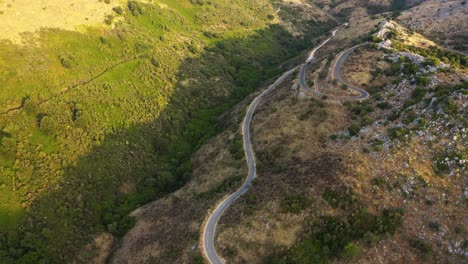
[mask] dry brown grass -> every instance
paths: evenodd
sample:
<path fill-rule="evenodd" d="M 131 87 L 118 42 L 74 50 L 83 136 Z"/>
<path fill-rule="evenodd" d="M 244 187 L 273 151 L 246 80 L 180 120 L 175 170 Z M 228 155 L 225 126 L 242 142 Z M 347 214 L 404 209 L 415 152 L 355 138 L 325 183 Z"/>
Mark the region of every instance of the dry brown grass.
<path fill-rule="evenodd" d="M 327 56 L 331 54 L 336 54 L 336 52 L 353 46 L 352 42 L 358 38 L 367 36 L 370 31 L 380 22 L 384 19 L 382 16 L 377 16 L 373 19 L 366 16 L 367 17 L 358 18 L 350 22 L 349 22 L 348 26 L 343 25 L 339 27 L 335 37 L 321 49 L 317 53 L 317 57 L 323 57 Z"/>
<path fill-rule="evenodd" d="M 232 254 L 229 263 L 262 263 L 265 257 L 293 245 L 301 235 L 304 223 L 307 217 L 316 217 L 315 212 L 322 212 L 330 207 L 321 198 L 322 187 L 332 182 L 337 182 L 346 170 L 343 166 L 347 157 L 329 148 L 323 140 L 332 133 L 341 129 L 346 125 L 347 121 L 339 104 L 330 103 L 321 110 L 328 110 L 328 117 L 325 121 L 319 117 L 319 107 L 314 114 L 304 119 L 300 117 L 318 102 L 314 99 L 308 98 L 298 99 L 291 87 L 297 86 L 287 82 L 283 87 L 265 100 L 259 108 L 253 123 L 254 146 L 259 166 L 257 182 L 239 201 L 230 208 L 220 222 L 220 234 L 218 238 L 219 249 L 227 259 Z M 303 213 L 297 214 L 283 213 L 281 203 L 286 195 L 305 194 L 313 200 L 313 205 Z M 275 166 L 271 166 L 265 158 L 264 153 L 270 153 L 275 156 L 274 162 Z M 283 167 L 278 170 L 277 166 Z"/>
<path fill-rule="evenodd" d="M 421 4 L 406 11 L 403 14 L 399 19 L 403 24 L 428 36 L 436 40 L 440 44 L 447 46 L 460 45 L 465 47 L 465 52 L 467 47 L 466 38 L 468 34 L 468 25 L 466 22 L 466 14 L 468 11 L 468 5 L 462 4 L 464 0 L 447 0 L 443 1 L 435 0 L 429 0 L 427 1 L 423 1 Z"/>
<path fill-rule="evenodd" d="M 457 235 L 455 226 L 463 226 L 466 219 L 464 212 L 462 178 L 436 176 L 433 167 L 433 156 L 442 147 L 449 143 L 451 139 L 443 138 L 429 144 L 421 137 L 392 148 L 368 153 L 363 151 L 373 136 L 386 134 L 386 126 L 369 126 L 367 132 L 361 134 L 360 138 L 333 141 L 328 136 L 344 131 L 351 122 L 348 109 L 338 102 L 328 101 L 326 108 L 330 114 L 326 122 L 317 122 L 317 115 L 301 120 L 300 116 L 310 108 L 310 98 L 297 98 L 296 84 L 288 83 L 268 98 L 259 108 L 253 123 L 254 147 L 259 163 L 257 183 L 235 204 L 228 210 L 220 223 L 220 233 L 218 238 L 219 252 L 232 263 L 264 263 L 265 257 L 287 250 L 301 235 L 306 221 L 313 221 L 322 215 L 339 215 L 338 211 L 332 209 L 320 196 L 326 188 L 338 190 L 351 189 L 367 207 L 368 212 L 377 215 L 387 208 L 401 208 L 405 211 L 403 225 L 394 236 L 385 237 L 372 246 L 359 242 L 360 253 L 351 263 L 426 263 L 427 259 L 407 241 L 418 237 L 432 246 L 431 257 L 436 262 L 457 262 L 457 257 L 446 253 L 446 249 L 457 243 L 463 243 L 464 231 Z M 354 84 L 383 85 L 392 83 L 391 77 L 381 77 L 371 83 L 370 71 L 378 65 L 384 70 L 390 66 L 386 61 L 376 62 L 383 53 L 365 48 L 351 56 L 344 69 L 346 77 Z M 281 203 L 286 195 L 303 194 L 313 200 L 312 205 L 297 215 L 283 212 Z M 386 110 L 377 109 L 372 115 L 374 120 L 385 119 Z M 392 188 L 377 186 L 372 182 L 376 178 L 384 178 Z M 457 72 L 447 77 L 440 73 L 437 78 L 457 83 Z M 395 107 L 404 101 L 403 96 L 386 99 Z M 440 230 L 436 231 L 428 226 L 431 222 L 440 224 Z M 265 160 L 265 153 L 273 154 L 273 162 Z M 337 259 L 335 263 L 349 263 L 347 259 Z M 408 96 L 412 88 L 407 86 L 404 93 Z M 319 70 L 320 61 L 310 67 Z M 310 71 L 310 78 L 314 79 L 314 71 Z M 404 190 L 409 188 L 410 194 L 406 195 Z"/>
<path fill-rule="evenodd" d="M 5 39 L 10 40 L 16 43 L 21 43 L 21 34 L 27 32 L 34 32 L 43 28 L 56 28 L 68 30 L 85 30 L 87 26 L 95 25 L 100 26 L 104 26 L 104 20 L 106 15 L 112 13 L 112 8 L 120 3 L 120 0 L 111 0 L 111 4 L 107 4 L 102 1 L 94 0 L 77 0 L 73 1 L 61 0 L 44 0 L 40 1 L 20 0 L 5 0 L 0 3 L 0 40 Z"/>
<path fill-rule="evenodd" d="M 427 226 L 429 222 L 441 223 L 441 230 L 456 241 L 461 241 L 460 235 L 455 235 L 453 228 L 463 223 L 464 213 L 463 206 L 457 205 L 464 192 L 456 179 L 436 177 L 432 167 L 432 158 L 435 148 L 417 140 L 394 149 L 368 154 L 361 152 L 367 140 L 347 141 L 330 141 L 328 136 L 344 128 L 348 123 L 345 108 L 337 104 L 328 103 L 327 108 L 331 113 L 328 120 L 318 125 L 313 118 L 306 121 L 297 119 L 300 113 L 307 110 L 310 98 L 296 100 L 287 85 L 261 107 L 254 122 L 255 148 L 258 159 L 262 162 L 261 153 L 272 151 L 279 147 L 280 151 L 275 160 L 275 165 L 284 164 L 286 170 L 278 171 L 270 167 L 260 167 L 258 180 L 251 190 L 227 211 L 221 222 L 218 240 L 220 252 L 229 259 L 229 263 L 263 263 L 265 257 L 282 251 L 290 247 L 301 236 L 305 221 L 312 221 L 322 215 L 333 215 L 338 214 L 320 197 L 325 188 L 340 189 L 351 189 L 367 207 L 370 213 L 379 214 L 386 208 L 394 208 L 399 207 L 404 209 L 404 223 L 395 236 L 382 239 L 371 247 L 362 242 L 358 242 L 361 252 L 357 258 L 353 259 L 353 263 L 425 263 L 419 252 L 409 245 L 408 239 L 418 237 L 432 244 L 436 260 L 441 261 L 448 258 L 435 246 L 440 240 L 444 249 L 450 242 L 448 238 L 441 239 L 439 234 Z M 291 194 L 305 194 L 313 201 L 312 205 L 298 215 L 282 212 L 281 203 L 285 196 Z M 386 178 L 395 189 L 374 186 L 371 181 L 375 178 Z M 402 193 L 403 186 L 411 186 L 413 181 L 416 194 L 405 197 Z M 428 186 L 420 187 L 416 175 L 425 180 Z M 427 205 L 425 200 L 436 200 L 435 205 Z M 336 263 L 349 263 L 344 259 L 340 259 Z M 452 193 L 448 197 L 443 193 Z"/>
<path fill-rule="evenodd" d="M 399 32 L 399 39 L 402 40 L 405 45 L 409 45 L 424 48 L 428 48 L 432 46 L 437 46 L 437 44 L 431 40 L 416 32 L 411 31 L 403 27 L 398 24 L 396 24 L 395 23 L 397 32 Z"/>
<path fill-rule="evenodd" d="M 371 51 L 359 49 L 354 52 L 346 61 L 343 67 L 342 71 L 345 79 L 350 83 L 356 85 L 367 84 L 371 82 L 372 78 L 371 71 L 376 65 L 377 59 L 382 57 L 382 53 L 375 51 Z M 371 63 L 362 64 L 360 58 L 356 60 L 356 57 L 361 57 L 362 56 L 364 61 L 368 61 Z"/>
<path fill-rule="evenodd" d="M 354 51 L 348 58 L 343 66 L 342 70 L 343 78 L 349 83 L 358 87 L 364 87 L 379 86 L 384 85 L 392 82 L 392 78 L 383 76 L 379 76 L 379 78 L 373 78 L 372 73 L 376 68 L 380 68 L 383 71 L 388 70 L 392 65 L 383 59 L 384 53 L 380 51 L 370 48 L 366 47 L 362 47 Z"/>
<path fill-rule="evenodd" d="M 92 243 L 84 247 L 80 253 L 78 257 L 73 263 L 74 264 L 84 263 L 93 264 L 103 264 L 107 263 L 108 257 L 112 251 L 115 240 L 113 236 L 109 233 L 100 233 L 102 234 L 95 235 Z"/>

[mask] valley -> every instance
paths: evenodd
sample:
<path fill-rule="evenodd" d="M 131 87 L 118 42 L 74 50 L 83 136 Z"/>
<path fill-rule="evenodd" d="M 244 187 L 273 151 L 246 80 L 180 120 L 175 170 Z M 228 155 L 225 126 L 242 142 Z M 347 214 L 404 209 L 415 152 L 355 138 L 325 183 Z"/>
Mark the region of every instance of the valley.
<path fill-rule="evenodd" d="M 142 1 L 92 0 L 74 3 L 58 0 L 46 0 L 33 3 L 5 0 L 0 4 L 0 263 L 333 263 L 464 263 L 466 259 L 466 239 L 467 71 L 465 1 L 330 0 L 212 0 Z"/>

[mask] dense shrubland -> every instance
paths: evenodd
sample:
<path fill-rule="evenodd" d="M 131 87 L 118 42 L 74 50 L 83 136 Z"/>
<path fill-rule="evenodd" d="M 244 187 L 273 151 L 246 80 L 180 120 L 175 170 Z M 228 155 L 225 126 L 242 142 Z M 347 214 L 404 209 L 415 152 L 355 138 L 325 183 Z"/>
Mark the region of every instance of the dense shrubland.
<path fill-rule="evenodd" d="M 368 245 L 372 245 L 387 235 L 392 235 L 402 223 L 403 210 L 399 209 L 386 209 L 379 215 L 374 215 L 368 212 L 367 209 L 360 200 L 359 196 L 353 193 L 349 190 L 332 190 L 328 189 L 321 195 L 329 204 L 333 209 L 339 209 L 341 213 L 337 213 L 337 215 L 322 215 L 318 221 L 311 221 L 306 223 L 304 233 L 297 243 L 291 248 L 280 254 L 272 256 L 268 259 L 268 263 L 328 263 L 338 258 L 351 258 L 355 256 L 359 253 L 358 243 L 361 241 Z M 306 197 L 299 196 L 286 198 L 283 207 L 290 212 L 297 212 L 299 205 L 307 201 Z"/>
<path fill-rule="evenodd" d="M 268 1 L 240 1 L 225 6 L 222 1 L 164 1 L 170 8 L 130 1 L 127 6 L 114 8 L 115 15 L 123 17 L 113 30 L 92 29 L 86 34 L 54 30 L 41 31 L 40 45 L 18 47 L 8 43 L 0 43 L 0 85 L 7 88 L 0 91 L 0 163 L 1 167 L 0 176 L 0 224 L 3 231 L 0 235 L 0 259 L 2 263 L 67 263 L 92 234 L 107 231 L 118 237 L 124 234 L 134 221 L 126 216 L 135 208 L 177 189 L 191 177 L 191 155 L 199 146 L 223 127 L 223 121 L 217 117 L 269 79 L 283 71 L 276 66 L 309 46 L 307 39 L 327 31 L 333 25 L 316 23 L 311 24 L 305 38 L 295 38 L 278 26 L 269 24 L 275 9 Z M 218 187 L 223 189 L 237 182 L 237 178 Z M 237 145 L 232 151 L 239 152 Z"/>

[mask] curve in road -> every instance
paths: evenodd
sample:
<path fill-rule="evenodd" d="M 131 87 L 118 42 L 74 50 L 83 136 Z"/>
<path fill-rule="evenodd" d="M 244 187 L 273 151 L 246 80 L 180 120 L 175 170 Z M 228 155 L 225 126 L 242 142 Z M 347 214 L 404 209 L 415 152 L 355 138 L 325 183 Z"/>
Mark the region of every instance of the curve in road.
<path fill-rule="evenodd" d="M 268 88 L 255 98 L 249 106 L 242 124 L 243 145 L 248 166 L 248 174 L 247 178 L 241 187 L 235 192 L 222 201 L 213 211 L 206 222 L 203 232 L 203 252 L 209 263 L 216 264 L 220 264 L 224 263 L 221 257 L 217 254 L 214 243 L 215 234 L 217 225 L 223 213 L 229 206 L 249 189 L 256 175 L 256 164 L 253 150 L 250 139 L 250 124 L 256 108 L 264 96 L 271 92 L 273 90 L 295 71 L 300 67 L 296 67 L 284 73 L 271 85 Z"/>
<path fill-rule="evenodd" d="M 364 43 L 355 46 L 341 53 L 337 59 L 335 64 L 332 70 L 332 78 L 337 80 L 341 84 L 345 85 L 351 90 L 360 94 L 356 96 L 344 96 L 332 95 L 319 92 L 321 91 L 311 89 L 308 85 L 305 78 L 308 68 L 308 63 L 306 63 L 301 66 L 299 78 L 300 83 L 303 89 L 313 94 L 321 96 L 326 96 L 330 97 L 334 99 L 359 100 L 363 100 L 368 98 L 369 94 L 364 90 L 349 84 L 344 81 L 341 77 L 340 72 L 343 65 L 346 60 L 353 51 L 362 46 L 370 44 L 368 43 Z"/>
<path fill-rule="evenodd" d="M 299 66 L 284 73 L 270 86 L 254 99 L 248 108 L 242 124 L 243 145 L 248 166 L 248 175 L 244 183 L 237 191 L 230 195 L 220 203 L 217 206 L 211 213 L 205 223 L 202 236 L 202 245 L 204 257 L 212 264 L 224 264 L 223 260 L 216 252 L 214 241 L 216 233 L 216 227 L 221 217 L 228 207 L 248 190 L 256 176 L 256 164 L 253 150 L 250 138 L 250 126 L 252 118 L 256 108 L 263 98 L 266 95 L 272 91 L 295 71 L 299 68 Z M 335 36 L 337 30 L 332 32 L 332 36 L 323 42 L 311 51 L 305 63 L 300 66 L 300 72 L 299 78 L 302 87 L 307 90 L 315 94 L 326 95 L 314 91 L 305 83 L 305 74 L 309 63 L 315 59 L 315 53 Z M 334 70 L 337 70 L 338 81 L 344 83 L 339 77 L 339 71 L 347 56 L 358 46 L 356 46 L 342 53 L 335 66 Z M 356 87 L 348 86 L 352 89 L 359 92 L 361 96 L 353 97 L 341 97 L 344 99 L 364 99 L 368 97 L 368 93 Z"/>

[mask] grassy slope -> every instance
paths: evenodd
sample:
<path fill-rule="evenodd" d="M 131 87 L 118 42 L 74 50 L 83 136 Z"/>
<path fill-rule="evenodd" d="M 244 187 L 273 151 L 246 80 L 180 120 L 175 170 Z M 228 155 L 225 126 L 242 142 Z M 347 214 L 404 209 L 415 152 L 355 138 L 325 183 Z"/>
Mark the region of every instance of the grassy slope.
<path fill-rule="evenodd" d="M 25 263 L 36 263 L 44 259 L 62 262 L 70 258 L 77 247 L 88 239 L 90 233 L 106 230 L 120 236 L 132 222 L 124 216 L 134 208 L 181 186 L 191 176 L 190 154 L 207 138 L 216 132 L 216 116 L 257 87 L 259 82 L 278 73 L 276 65 L 308 45 L 299 40 L 289 41 L 293 38 L 277 26 L 269 26 L 267 15 L 274 14 L 274 8 L 266 1 L 250 1 L 238 0 L 228 4 L 223 1 L 212 1 L 202 6 L 191 4 L 187 1 L 159 1 L 165 5 L 140 5 L 142 12 L 135 11 L 133 16 L 127 7 L 124 21 L 118 23 L 114 30 L 90 29 L 88 34 L 55 30 L 42 30 L 39 45 L 20 47 L 6 43 L 0 43 L 0 86 L 5 88 L 0 91 L 1 165 L 0 183 L 1 193 L 0 223 L 5 231 L 0 237 L 0 259 L 6 261 L 17 259 Z"/>

